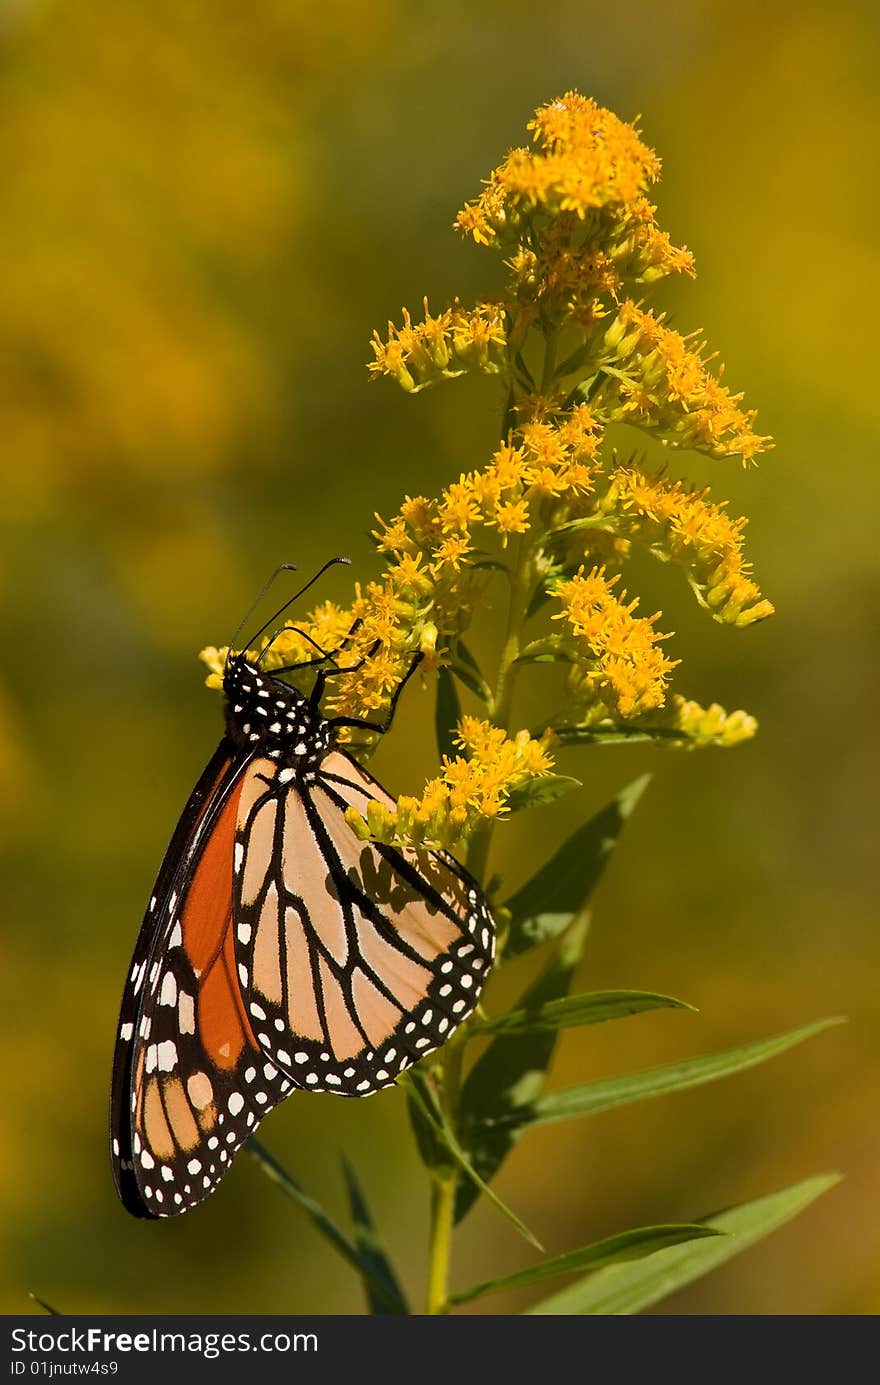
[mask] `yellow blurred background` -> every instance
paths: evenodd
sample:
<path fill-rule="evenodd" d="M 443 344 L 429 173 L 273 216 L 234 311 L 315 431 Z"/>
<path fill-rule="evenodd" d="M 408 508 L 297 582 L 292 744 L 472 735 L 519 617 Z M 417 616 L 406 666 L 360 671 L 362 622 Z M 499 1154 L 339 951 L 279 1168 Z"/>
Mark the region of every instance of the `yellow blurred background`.
<path fill-rule="evenodd" d="M 27 1310 L 30 1289 L 66 1312 L 361 1312 L 359 1286 L 306 1222 L 243 1156 L 215 1198 L 177 1223 L 137 1224 L 117 1204 L 105 1152 L 107 1087 L 118 998 L 144 902 L 177 814 L 220 731 L 220 707 L 194 658 L 202 643 L 223 643 L 270 568 L 285 558 L 308 570 L 340 550 L 369 575 L 371 516 L 484 460 L 499 416 L 492 382 L 459 382 L 412 400 L 365 377 L 368 335 L 403 305 L 477 296 L 495 284 L 492 256 L 459 242 L 449 224 L 540 103 L 573 86 L 632 118 L 664 159 L 660 223 L 696 251 L 699 278 L 666 294 L 679 328 L 703 327 L 778 445 L 755 472 L 712 463 L 718 493 L 751 516 L 750 553 L 778 616 L 744 633 L 711 625 L 668 570 L 643 574 L 645 608 L 662 604 L 687 695 L 750 709 L 763 725 L 758 740 L 733 752 L 671 755 L 631 748 L 568 756 L 585 790 L 503 830 L 497 862 L 512 885 L 579 821 L 646 767 L 656 776 L 602 888 L 581 988 L 614 985 L 666 990 L 699 1006 L 699 1015 L 655 1014 L 565 1037 L 553 1081 L 565 1084 L 759 1037 L 823 1014 L 847 1013 L 851 1022 L 763 1068 L 699 1091 L 530 1134 L 504 1169 L 498 1188 L 554 1252 L 631 1225 L 694 1217 L 833 1167 L 846 1181 L 785 1230 L 660 1308 L 675 1313 L 871 1314 L 880 1308 L 877 1074 L 880 1046 L 875 871 L 879 569 L 874 290 L 876 286 L 877 9 L 872 5 L 554 0 L 442 5 L 207 1 L 5 0 L 0 6 L 0 257 L 0 409 L 4 457 L 0 825 L 7 856 L 3 954 L 0 1302 L 7 1312 Z M 338 1153 L 355 1161 L 404 1279 L 421 1291 L 427 1221 L 423 1180 L 397 1093 L 360 1103 L 297 1096 L 266 1121 L 264 1141 L 313 1195 L 344 1217 Z M 434 764 L 429 699 L 415 692 L 375 767 L 392 790 L 414 789 Z M 529 1253 L 491 1209 L 478 1208 L 457 1237 L 456 1283 L 515 1269 Z M 523 1297 L 485 1301 L 493 1311 L 518 1312 Z M 324 591 L 342 596 L 347 581 L 331 573 Z"/>

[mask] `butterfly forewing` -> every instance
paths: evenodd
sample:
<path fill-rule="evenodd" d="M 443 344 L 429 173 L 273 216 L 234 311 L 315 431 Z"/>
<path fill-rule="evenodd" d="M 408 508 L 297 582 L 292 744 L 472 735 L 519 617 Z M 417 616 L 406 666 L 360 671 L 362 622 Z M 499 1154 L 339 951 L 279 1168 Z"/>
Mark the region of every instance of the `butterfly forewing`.
<path fill-rule="evenodd" d="M 252 1035 L 237 976 L 232 933 L 232 859 L 236 822 L 244 772 L 221 747 L 185 810 L 173 843 L 175 869 L 162 871 L 137 944 L 124 996 L 117 1045 L 111 1122 L 113 1167 L 124 1204 L 137 1215 L 162 1216 L 185 1210 L 213 1192 L 239 1146 L 263 1115 L 292 1089 L 290 1081 L 267 1061 Z"/>
<path fill-rule="evenodd" d="M 235 919 L 238 964 L 256 1037 L 266 1054 L 300 1087 L 358 1097 L 392 1084 L 401 1071 L 442 1044 L 473 1009 L 493 955 L 493 921 L 477 888 L 454 859 L 441 852 L 403 851 L 359 840 L 344 819 L 345 809 L 374 797 L 393 802 L 344 752 L 334 750 L 309 779 L 290 776 L 266 759 L 252 763 L 241 795 L 236 850 Z"/>

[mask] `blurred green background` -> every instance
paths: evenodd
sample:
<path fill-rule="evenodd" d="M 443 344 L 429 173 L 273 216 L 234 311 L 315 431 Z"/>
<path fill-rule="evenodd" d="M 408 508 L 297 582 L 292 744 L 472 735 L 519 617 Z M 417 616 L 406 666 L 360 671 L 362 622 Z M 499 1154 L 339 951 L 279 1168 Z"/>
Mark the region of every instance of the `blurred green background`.
<path fill-rule="evenodd" d="M 645 767 L 656 776 L 604 884 L 583 983 L 663 989 L 699 1005 L 699 1015 L 651 1015 L 565 1038 L 553 1080 L 570 1083 L 758 1037 L 825 1013 L 848 1013 L 851 1022 L 768 1066 L 712 1088 L 531 1134 L 506 1167 L 498 1187 L 553 1252 L 634 1224 L 692 1217 L 833 1167 L 847 1180 L 796 1223 L 661 1309 L 678 1313 L 874 1313 L 880 1308 L 876 846 L 878 612 L 876 334 L 869 294 L 876 286 L 876 5 L 549 0 L 423 7 L 390 0 L 370 4 L 156 0 L 150 5 L 9 0 L 0 6 L 1 404 L 4 461 L 0 811 L 5 848 L 0 1189 L 2 1308 L 20 1312 L 31 1289 L 67 1312 L 357 1312 L 355 1281 L 251 1161 L 242 1158 L 216 1197 L 177 1223 L 137 1224 L 116 1203 L 105 1150 L 107 1087 L 118 998 L 144 902 L 176 816 L 220 730 L 220 701 L 203 688 L 197 648 L 225 640 L 267 572 L 282 558 L 308 569 L 342 550 L 369 576 L 371 515 L 485 460 L 499 417 L 492 382 L 462 382 L 414 399 L 366 381 L 367 337 L 402 305 L 478 295 L 495 284 L 493 257 L 459 241 L 449 223 L 539 104 L 573 86 L 634 118 L 664 159 L 660 223 L 696 251 L 700 279 L 666 293 L 681 329 L 703 326 L 778 447 L 750 474 L 729 463 L 702 469 L 751 518 L 750 551 L 777 618 L 742 634 L 711 625 L 669 571 L 644 571 L 645 607 L 663 606 L 686 694 L 752 710 L 763 723 L 759 739 L 736 752 L 681 755 L 611 748 L 570 760 L 587 784 L 577 797 L 503 829 L 497 862 L 512 884 L 578 821 Z M 312 1192 L 342 1214 L 339 1150 L 354 1158 L 405 1277 L 420 1286 L 426 1235 L 426 1196 L 397 1094 L 358 1103 L 295 1097 L 265 1123 L 265 1142 Z M 433 765 L 428 699 L 414 692 L 376 768 L 392 790 L 414 789 Z M 456 1282 L 514 1269 L 529 1253 L 491 1209 L 477 1209 L 458 1238 Z M 486 1304 L 513 1313 L 523 1297 Z"/>

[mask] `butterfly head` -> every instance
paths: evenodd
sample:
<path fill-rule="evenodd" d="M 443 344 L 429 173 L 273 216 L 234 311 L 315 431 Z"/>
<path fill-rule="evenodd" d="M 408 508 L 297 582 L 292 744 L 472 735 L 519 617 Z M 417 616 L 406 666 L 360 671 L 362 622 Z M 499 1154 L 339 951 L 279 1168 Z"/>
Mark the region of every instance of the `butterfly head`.
<path fill-rule="evenodd" d="M 273 759 L 306 765 L 320 760 L 331 745 L 331 727 L 302 693 L 258 667 L 242 654 L 230 654 L 224 672 L 224 690 L 227 706 L 227 727 L 230 737 L 243 748 L 255 748 Z"/>

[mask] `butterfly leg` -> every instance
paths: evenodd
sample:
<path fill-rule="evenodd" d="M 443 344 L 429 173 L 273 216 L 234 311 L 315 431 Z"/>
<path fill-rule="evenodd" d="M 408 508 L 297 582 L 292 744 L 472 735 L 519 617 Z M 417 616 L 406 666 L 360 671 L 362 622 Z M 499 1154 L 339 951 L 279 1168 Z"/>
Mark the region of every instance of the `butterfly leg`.
<path fill-rule="evenodd" d="M 283 633 L 291 630 L 299 634 L 320 651 L 320 657 L 295 663 L 272 670 L 273 675 L 277 676 L 282 674 L 317 666 L 329 661 L 333 662 L 336 655 L 343 653 L 362 624 L 360 616 L 336 648 L 327 652 L 310 636 L 298 627 L 287 626 L 277 632 L 261 653 L 257 661 L 258 665 L 276 638 Z M 363 660 L 350 668 L 336 669 L 339 673 L 350 672 L 362 666 Z M 374 652 L 375 647 L 369 651 L 368 656 Z"/>
<path fill-rule="evenodd" d="M 413 657 L 408 671 L 397 687 L 391 699 L 385 720 L 382 724 L 365 718 L 347 717 L 338 717 L 330 719 L 330 725 L 335 728 L 349 728 L 369 730 L 384 735 L 391 728 L 399 699 L 405 687 L 424 657 L 420 650 Z M 327 674 L 322 672 L 316 680 L 316 691 L 320 682 L 322 693 Z"/>

